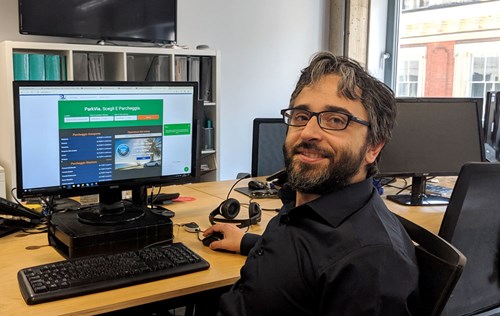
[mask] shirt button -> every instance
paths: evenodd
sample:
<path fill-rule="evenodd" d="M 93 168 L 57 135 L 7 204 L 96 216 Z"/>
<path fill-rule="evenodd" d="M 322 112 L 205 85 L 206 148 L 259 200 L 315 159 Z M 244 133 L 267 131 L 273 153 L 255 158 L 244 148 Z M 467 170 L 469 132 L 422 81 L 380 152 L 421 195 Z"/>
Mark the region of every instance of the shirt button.
<path fill-rule="evenodd" d="M 283 216 L 282 218 L 282 222 L 286 224 L 289 223 L 290 219 L 290 217 L 288 216 Z"/>
<path fill-rule="evenodd" d="M 244 292 L 244 287 L 241 283 L 238 287 L 239 292 L 242 293 Z"/>
<path fill-rule="evenodd" d="M 260 249 L 257 249 L 256 253 L 258 256 L 262 256 L 264 254 L 264 250 L 262 248 L 258 248 Z"/>

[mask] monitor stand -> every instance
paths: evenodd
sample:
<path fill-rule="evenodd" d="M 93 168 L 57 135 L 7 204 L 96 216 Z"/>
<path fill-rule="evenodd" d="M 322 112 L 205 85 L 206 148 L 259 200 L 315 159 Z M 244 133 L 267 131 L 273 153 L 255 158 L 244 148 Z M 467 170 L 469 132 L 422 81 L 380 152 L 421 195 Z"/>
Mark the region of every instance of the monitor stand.
<path fill-rule="evenodd" d="M 122 191 L 118 189 L 111 189 L 99 193 L 99 204 L 81 208 L 78 214 L 78 218 L 82 223 L 94 225 L 112 225 L 124 223 L 137 220 L 144 216 L 144 208 L 146 205 L 146 188 L 142 186 L 133 190 L 132 191 L 132 201 L 124 201 L 122 198 Z"/>
<path fill-rule="evenodd" d="M 387 198 L 389 200 L 402 205 L 413 206 L 419 206 L 442 205 L 448 205 L 449 201 L 449 198 L 440 196 L 432 195 L 428 195 L 425 193 L 426 183 L 426 176 L 412 176 L 411 194 L 406 194 L 388 195 Z"/>

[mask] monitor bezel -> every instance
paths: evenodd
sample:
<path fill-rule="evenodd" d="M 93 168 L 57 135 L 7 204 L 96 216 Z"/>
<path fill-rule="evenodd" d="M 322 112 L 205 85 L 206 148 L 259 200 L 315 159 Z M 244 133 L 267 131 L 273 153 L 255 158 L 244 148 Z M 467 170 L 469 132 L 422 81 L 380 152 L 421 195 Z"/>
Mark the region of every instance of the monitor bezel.
<path fill-rule="evenodd" d="M 26 26 L 26 23 L 23 23 L 24 20 L 23 13 L 24 0 L 19 0 L 18 7 L 19 33 L 23 35 L 49 36 L 56 37 L 78 38 L 85 39 L 94 39 L 100 41 L 118 41 L 144 43 L 173 44 L 177 43 L 178 27 L 178 12 L 177 14 L 178 7 L 177 0 L 169 0 L 170 4 L 173 6 L 174 14 L 173 29 L 173 38 L 153 38 L 150 36 L 141 36 L 137 37 L 131 36 L 122 36 L 114 34 L 112 35 L 106 34 L 106 35 L 89 32 L 73 32 L 45 31 L 41 31 L 36 28 Z"/>
<path fill-rule="evenodd" d="M 148 187 L 199 182 L 200 176 L 200 138 L 202 101 L 198 100 L 198 82 L 155 81 L 57 81 L 13 81 L 14 99 L 14 127 L 16 171 L 16 194 L 18 198 L 23 199 L 35 197 L 53 196 L 56 197 L 69 197 L 98 194 L 108 190 L 119 190 L 124 191 L 137 189 L 141 187 Z M 41 86 L 69 87 L 74 86 L 160 86 L 187 87 L 193 87 L 193 100 L 192 107 L 193 115 L 192 119 L 193 129 L 191 152 L 192 157 L 191 164 L 191 171 L 189 174 L 177 175 L 170 175 L 154 177 L 100 182 L 97 186 L 66 189 L 59 187 L 47 187 L 34 191 L 24 192 L 23 187 L 23 179 L 22 156 L 21 142 L 22 138 L 21 132 L 19 90 L 22 86 L 28 86 L 32 87 Z"/>
<path fill-rule="evenodd" d="M 484 131 L 481 123 L 483 99 L 471 97 L 470 98 L 454 97 L 420 97 L 410 98 L 406 97 L 402 98 L 396 98 L 396 103 L 440 103 L 457 102 L 455 103 L 466 102 L 475 103 L 476 115 L 478 119 L 477 125 L 477 131 L 479 139 L 479 148 L 481 161 L 485 161 L 484 136 Z M 377 177 L 419 177 L 442 176 L 457 176 L 460 171 L 459 167 L 458 170 L 432 171 L 427 172 L 425 171 L 384 171 L 378 170 Z M 380 154 L 380 159 L 384 159 L 384 150 L 383 148 Z M 379 162 L 377 166 L 381 166 Z"/>

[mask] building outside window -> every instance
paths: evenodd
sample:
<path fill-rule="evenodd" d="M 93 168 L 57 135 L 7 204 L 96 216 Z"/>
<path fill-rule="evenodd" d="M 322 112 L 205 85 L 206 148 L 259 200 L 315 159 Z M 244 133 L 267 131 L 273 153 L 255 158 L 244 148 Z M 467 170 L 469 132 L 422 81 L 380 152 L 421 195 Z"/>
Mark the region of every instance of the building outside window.
<path fill-rule="evenodd" d="M 500 91 L 499 70 L 500 54 L 500 0 L 399 0 L 401 10 L 399 17 L 397 64 L 396 85 L 396 96 L 463 97 L 484 97 L 487 91 Z"/>
<path fill-rule="evenodd" d="M 487 91 L 500 90 L 499 65 L 499 56 L 490 55 L 486 54 L 486 56 L 472 56 L 472 73 L 470 85 L 470 92 L 471 96 L 476 97 L 481 97 L 485 96 Z"/>
<path fill-rule="evenodd" d="M 418 97 L 422 96 L 422 89 L 424 82 L 425 58 L 425 47 L 416 47 L 412 48 L 404 48 L 400 49 L 400 57 L 398 61 L 397 74 L 397 81 L 396 94 L 401 97 Z"/>

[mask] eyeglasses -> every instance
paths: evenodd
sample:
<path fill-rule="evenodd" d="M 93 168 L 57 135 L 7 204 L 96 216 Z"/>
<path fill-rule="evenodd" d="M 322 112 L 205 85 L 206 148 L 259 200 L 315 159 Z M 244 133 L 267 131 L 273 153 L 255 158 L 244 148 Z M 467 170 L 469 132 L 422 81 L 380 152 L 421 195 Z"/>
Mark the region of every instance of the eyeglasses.
<path fill-rule="evenodd" d="M 301 127 L 306 126 L 309 121 L 313 116 L 317 116 L 318 123 L 321 128 L 329 130 L 344 130 L 348 126 L 351 121 L 370 127 L 370 123 L 349 114 L 337 111 L 330 111 L 312 112 L 304 109 L 292 108 L 290 109 L 286 109 L 280 110 L 284 120 L 284 123 L 290 126 Z"/>

